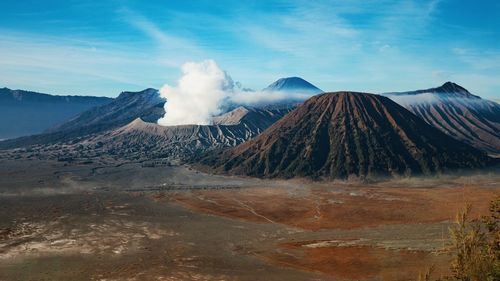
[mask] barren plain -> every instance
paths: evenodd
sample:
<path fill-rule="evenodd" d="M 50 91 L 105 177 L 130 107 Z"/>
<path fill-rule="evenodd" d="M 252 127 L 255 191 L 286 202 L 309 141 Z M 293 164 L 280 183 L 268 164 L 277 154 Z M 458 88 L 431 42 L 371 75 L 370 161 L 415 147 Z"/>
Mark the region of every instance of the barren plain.
<path fill-rule="evenodd" d="M 489 201 L 500 194 L 500 176 L 493 174 L 458 176 L 445 176 L 428 179 L 399 179 L 382 182 L 317 182 L 298 180 L 266 180 L 208 175 L 185 166 L 167 166 L 147 167 L 139 163 L 98 163 L 76 164 L 44 160 L 11 160 L 4 158 L 0 162 L 0 280 L 413 280 L 430 266 L 435 264 L 438 274 L 447 273 L 448 253 L 448 229 L 457 211 L 467 203 L 473 204 L 473 216 L 487 214 Z"/>

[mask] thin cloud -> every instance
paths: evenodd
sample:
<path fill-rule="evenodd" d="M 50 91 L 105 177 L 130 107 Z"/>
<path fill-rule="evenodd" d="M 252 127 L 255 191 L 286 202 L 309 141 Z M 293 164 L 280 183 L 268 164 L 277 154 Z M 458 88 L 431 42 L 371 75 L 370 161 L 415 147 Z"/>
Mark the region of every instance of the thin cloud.
<path fill-rule="evenodd" d="M 182 51 L 183 54 L 190 54 L 191 57 L 199 55 L 203 53 L 202 49 L 195 43 L 187 39 L 172 35 L 164 31 L 156 24 L 142 15 L 127 8 L 118 9 L 118 14 L 121 15 L 122 20 L 126 22 L 146 35 L 155 41 L 160 49 L 168 51 Z"/>
<path fill-rule="evenodd" d="M 291 1 L 241 2 L 233 1 L 217 3 L 201 1 L 196 6 L 147 2 L 120 9 L 122 4 L 115 2 L 102 9 L 96 4 L 100 16 L 107 15 L 109 20 L 100 32 L 99 25 L 88 27 L 88 21 L 71 18 L 72 28 L 89 34 L 82 43 L 67 43 L 68 34 L 59 34 L 64 46 L 75 46 L 92 67 L 83 65 L 79 70 L 69 68 L 69 72 L 84 71 L 89 79 L 105 79 L 90 75 L 93 70 L 99 75 L 113 78 L 109 81 L 129 81 L 158 87 L 167 81 L 173 83 L 178 74 L 178 67 L 186 61 L 200 61 L 207 58 L 213 58 L 248 87 L 260 90 L 278 77 L 299 76 L 313 80 L 323 90 L 342 90 L 347 89 L 380 92 L 424 88 L 443 83 L 443 76 L 472 89 L 486 90 L 473 94 L 497 96 L 496 84 L 491 78 L 499 75 L 499 51 L 492 43 L 499 33 L 491 27 L 456 21 L 447 6 L 454 4 L 447 0 L 387 0 L 377 1 L 355 0 L 350 1 L 334 0 L 315 1 L 293 0 Z M 20 60 L 16 79 L 21 81 L 21 76 L 37 79 L 36 70 L 27 73 L 30 61 Z M 19 50 L 2 48 L 3 56 L 8 59 L 9 54 L 37 59 L 26 52 L 38 53 L 35 49 Z M 62 62 L 60 56 L 57 41 L 51 39 L 57 52 L 39 52 L 59 64 L 70 66 Z M 11 79 L 14 60 L 10 60 L 8 67 L 0 64 L 0 72 L 6 73 Z M 102 57 L 103 61 L 116 59 L 106 66 L 92 59 Z M 73 80 L 73 86 L 83 88 L 87 86 L 79 80 Z M 128 87 L 120 82 L 116 82 L 115 89 Z M 461 48 L 464 52 L 453 53 L 451 48 Z M 465 79 L 467 83 L 460 79 L 473 76 L 479 79 Z M 88 10 L 95 5 L 89 2 Z M 95 44 L 97 39 L 105 44 Z M 78 60 L 71 57 L 68 62 Z M 43 58 L 40 66 L 47 62 Z M 108 54 L 101 53 L 104 49 Z"/>
<path fill-rule="evenodd" d="M 0 72 L 2 78 L 8 86 L 15 86 L 27 83 L 32 87 L 37 85 L 74 85 L 76 81 L 86 84 L 87 93 L 93 93 L 103 95 L 115 95 L 119 93 L 118 89 L 113 92 L 107 92 L 108 87 L 102 87 L 102 84 L 109 84 L 113 82 L 125 88 L 144 88 L 149 86 L 146 78 L 125 70 L 131 67 L 145 70 L 152 67 L 152 63 L 147 61 L 135 50 L 125 49 L 118 44 L 111 44 L 84 39 L 66 38 L 47 36 L 40 36 L 36 34 L 14 33 L 3 30 L 0 34 L 0 59 L 1 63 Z M 32 73 L 37 73 L 34 77 Z"/>

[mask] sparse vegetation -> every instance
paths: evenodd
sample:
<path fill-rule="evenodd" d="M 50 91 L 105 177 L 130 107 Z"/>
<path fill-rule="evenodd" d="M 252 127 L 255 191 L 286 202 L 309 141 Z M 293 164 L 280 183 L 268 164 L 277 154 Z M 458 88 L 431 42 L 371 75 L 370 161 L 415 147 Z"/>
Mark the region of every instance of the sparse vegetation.
<path fill-rule="evenodd" d="M 420 274 L 418 280 L 419 281 L 432 281 L 431 278 L 432 273 L 433 273 L 435 268 L 433 267 L 435 266 L 431 266 L 427 271 L 428 272 L 422 273 Z"/>
<path fill-rule="evenodd" d="M 450 264 L 451 276 L 444 277 L 443 279 L 434 279 L 437 281 L 443 280 L 458 281 L 496 281 L 500 280 L 500 197 L 498 197 L 490 204 L 490 215 L 479 219 L 474 219 L 470 218 L 471 205 L 469 204 L 461 211 L 457 215 L 456 222 L 454 226 L 450 228 L 451 247 L 450 249 L 453 255 L 453 259 Z M 426 273 L 419 276 L 419 281 L 431 281 L 431 275 L 434 267 L 431 267 Z"/>

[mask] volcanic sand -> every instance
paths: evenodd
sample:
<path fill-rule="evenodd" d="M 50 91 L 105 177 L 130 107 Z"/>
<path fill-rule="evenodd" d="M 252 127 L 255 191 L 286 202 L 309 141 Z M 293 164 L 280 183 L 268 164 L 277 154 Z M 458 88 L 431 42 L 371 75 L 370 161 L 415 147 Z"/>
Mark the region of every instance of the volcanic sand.
<path fill-rule="evenodd" d="M 438 274 L 446 273 L 449 257 L 446 253 L 448 230 L 456 212 L 467 202 L 473 203 L 473 217 L 487 213 L 489 201 L 500 194 L 500 177 L 491 175 L 431 179 L 397 180 L 372 184 L 350 183 L 322 183 L 299 181 L 271 181 L 206 175 L 185 167 L 144 168 L 138 163 L 125 163 L 104 167 L 93 165 L 65 165 L 57 162 L 0 160 L 0 280 L 415 280 L 418 274 L 434 264 Z"/>

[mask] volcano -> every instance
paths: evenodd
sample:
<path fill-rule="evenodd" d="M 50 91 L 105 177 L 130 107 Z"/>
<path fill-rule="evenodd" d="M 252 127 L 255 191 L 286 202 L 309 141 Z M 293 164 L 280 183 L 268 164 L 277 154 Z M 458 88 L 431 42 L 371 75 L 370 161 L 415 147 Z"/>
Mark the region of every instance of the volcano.
<path fill-rule="evenodd" d="M 447 82 L 439 87 L 423 90 L 384 94 L 400 104 L 433 126 L 450 136 L 493 155 L 500 155 L 500 105 L 495 102 L 482 99 L 478 96 L 472 94 L 464 88 L 452 82 Z"/>
<path fill-rule="evenodd" d="M 265 91 L 274 91 L 291 92 L 312 93 L 316 94 L 324 92 L 323 91 L 309 82 L 299 77 L 287 77 L 285 78 L 281 78 L 271 84 L 267 87 L 262 90 Z"/>
<path fill-rule="evenodd" d="M 284 178 L 299 177 L 338 179 L 345 179 L 352 176 L 360 178 L 374 178 L 398 175 L 426 175 L 466 168 L 478 168 L 488 166 L 493 160 L 484 153 L 444 134 L 387 97 L 372 94 L 351 92 L 337 92 L 317 95 L 309 99 L 254 139 L 227 150 L 207 156 L 201 162 L 213 167 L 216 171 L 262 177 L 280 177 Z"/>
<path fill-rule="evenodd" d="M 277 110 L 265 110 L 244 107 L 240 107 L 225 114 L 213 118 L 213 125 L 192 125 L 162 126 L 155 123 L 145 122 L 139 118 L 124 126 L 89 138 L 80 143 L 97 144 L 95 148 L 106 154 L 120 155 L 124 158 L 136 157 L 138 159 L 168 158 L 186 160 L 208 151 L 219 148 L 233 147 L 256 136 L 285 115 L 289 111 Z"/>
<path fill-rule="evenodd" d="M 267 104 L 258 104 L 257 107 L 269 109 L 290 109 L 295 107 L 311 96 L 321 93 L 323 93 L 323 91 L 309 82 L 299 77 L 288 77 L 284 78 L 281 78 L 272 83 L 261 91 L 276 94 L 282 94 L 285 98 L 281 100 Z"/>

